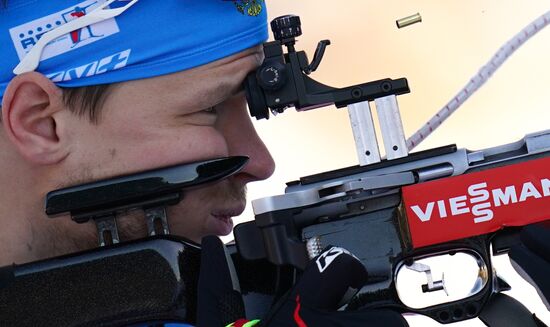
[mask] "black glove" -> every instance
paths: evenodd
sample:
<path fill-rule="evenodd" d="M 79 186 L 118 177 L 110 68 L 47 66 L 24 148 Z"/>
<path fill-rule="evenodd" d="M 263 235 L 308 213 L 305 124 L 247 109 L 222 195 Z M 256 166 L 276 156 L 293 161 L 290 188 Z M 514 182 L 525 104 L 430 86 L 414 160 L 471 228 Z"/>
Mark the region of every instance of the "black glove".
<path fill-rule="evenodd" d="M 342 248 L 334 247 L 329 247 L 309 263 L 296 285 L 272 309 L 266 318 L 262 319 L 260 326 L 278 327 L 335 326 L 359 326 L 363 327 L 380 326 L 390 327 L 395 326 L 408 326 L 406 320 L 398 313 L 388 310 L 348 311 L 335 311 L 349 300 L 366 283 L 368 275 L 366 270 L 359 260 Z"/>
<path fill-rule="evenodd" d="M 259 326 L 279 327 L 346 326 L 376 327 L 409 326 L 404 318 L 398 313 L 388 310 L 350 311 L 336 312 L 338 308 L 347 302 L 367 281 L 367 273 L 361 262 L 342 248 L 329 247 L 309 263 L 297 284 L 274 306 L 266 317 L 261 319 Z M 198 296 L 197 325 L 210 327 L 225 326 L 232 322 L 239 321 L 233 326 L 243 326 L 244 306 L 236 282 L 236 278 L 231 262 L 226 255 L 224 246 L 220 239 L 212 236 L 203 238 L 201 244 L 202 249 Z M 247 317 L 253 319 L 262 317 Z"/>
<path fill-rule="evenodd" d="M 223 327 L 245 316 L 244 306 L 242 297 L 239 291 L 238 280 L 232 262 L 228 257 L 224 244 L 217 236 L 207 236 L 202 239 L 201 244 L 201 261 L 198 288 L 197 313 L 197 327 Z"/>
<path fill-rule="evenodd" d="M 512 265 L 521 276 L 534 286 L 549 311 L 550 309 L 550 220 L 544 222 L 526 226 L 522 229 L 521 236 L 521 244 L 515 246 L 511 248 L 509 255 Z"/>

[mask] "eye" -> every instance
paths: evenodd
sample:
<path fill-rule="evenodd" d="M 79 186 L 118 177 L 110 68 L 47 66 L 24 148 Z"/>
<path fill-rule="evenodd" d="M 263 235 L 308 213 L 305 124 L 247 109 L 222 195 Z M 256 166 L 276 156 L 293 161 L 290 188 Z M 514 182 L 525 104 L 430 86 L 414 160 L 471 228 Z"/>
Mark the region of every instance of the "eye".
<path fill-rule="evenodd" d="M 217 110 L 215 106 L 212 106 L 208 108 L 203 110 L 203 112 L 210 114 L 217 114 Z"/>

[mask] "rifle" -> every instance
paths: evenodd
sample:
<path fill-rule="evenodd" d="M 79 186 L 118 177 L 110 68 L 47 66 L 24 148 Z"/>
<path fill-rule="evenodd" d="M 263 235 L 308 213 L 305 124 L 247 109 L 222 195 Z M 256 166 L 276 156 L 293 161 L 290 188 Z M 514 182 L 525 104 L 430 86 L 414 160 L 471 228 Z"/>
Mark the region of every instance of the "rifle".
<path fill-rule="evenodd" d="M 543 325 L 530 315 L 524 315 L 520 304 L 498 292 L 509 288 L 493 271 L 490 253 L 505 253 L 517 240 L 517 229 L 502 226 L 523 225 L 548 218 L 548 182 L 542 168 L 548 163 L 550 150 L 550 132 L 534 133 L 515 143 L 473 152 L 451 146 L 408 154 L 398 115 L 396 95 L 409 92 L 406 79 L 385 79 L 341 89 L 331 88 L 308 77 L 319 65 L 329 40 L 321 41 L 311 64 L 305 53 L 294 49 L 295 36 L 301 32 L 298 16 L 287 16 L 272 22 L 278 40 L 264 44 L 265 60 L 263 65 L 244 82 L 252 116 L 267 118 L 270 112 L 282 113 L 289 105 L 304 110 L 334 103 L 338 107 L 349 106 L 361 165 L 307 177 L 289 184 L 286 194 L 253 201 L 257 220 L 235 227 L 236 246 L 229 245 L 249 317 L 261 317 L 269 308 L 271 303 L 292 286 L 301 268 L 327 244 L 343 246 L 360 258 L 367 268 L 371 281 L 346 305 L 348 310 L 390 306 L 402 312 L 417 312 L 446 324 L 479 316 L 498 327 L 504 321 L 520 326 Z M 46 213 L 51 217 L 68 212 L 77 224 L 93 220 L 98 228 L 100 248 L 51 259 L 0 268 L 0 321 L 9 325 L 125 326 L 142 322 L 196 322 L 198 268 L 200 264 L 200 247 L 192 242 L 169 235 L 165 207 L 178 203 L 189 189 L 221 180 L 239 171 L 248 159 L 241 157 L 232 157 L 163 168 L 53 191 L 46 196 Z M 430 269 L 421 260 L 435 255 L 460 253 L 473 257 L 479 270 L 475 287 L 466 298 L 426 307 L 411 307 L 401 301 L 396 276 L 408 267 L 426 274 L 427 283 L 421 289 L 430 293 L 446 289 L 443 280 L 434 280 Z M 144 210 L 150 238 L 119 244 L 116 215 L 135 209 Z M 376 139 L 361 133 L 372 133 L 369 101 L 375 101 L 385 120 L 384 140 L 390 140 L 384 161 L 380 158 Z M 448 229 L 444 224 L 461 224 L 465 222 L 472 227 L 464 231 Z M 414 197 L 437 188 L 438 197 Z M 452 186 L 443 194 L 438 183 Z M 423 230 L 428 223 L 439 234 Z M 516 219 L 518 212 L 531 218 Z M 290 52 L 282 52 L 283 43 Z"/>
<path fill-rule="evenodd" d="M 288 183 L 284 194 L 253 200 L 255 220 L 235 226 L 234 234 L 238 253 L 246 260 L 268 260 L 282 271 L 277 293 L 281 294 L 290 288 L 307 263 L 329 245 L 345 248 L 359 258 L 368 270 L 370 280 L 346 306 L 346 310 L 387 307 L 428 316 L 441 323 L 449 323 L 479 317 L 491 325 L 517 321 L 520 326 L 532 325 L 538 318 L 519 314 L 525 311 L 520 303 L 501 299 L 504 295 L 498 293 L 511 288 L 495 273 L 490 256 L 506 253 L 517 241 L 521 226 L 550 219 L 550 181 L 546 168 L 550 163 L 550 131 L 531 134 L 517 142 L 478 151 L 459 149 L 454 145 L 409 154 L 397 105 L 397 96 L 409 92 L 407 79 L 385 79 L 338 89 L 320 83 L 307 76 L 318 68 L 329 40 L 320 41 L 311 64 L 304 51 L 295 51 L 295 40 L 302 32 L 299 17 L 290 15 L 276 18 L 271 24 L 275 41 L 264 43 L 265 60 L 259 69 L 246 78 L 245 88 L 251 114 L 258 119 L 269 118 L 269 113 L 280 114 L 290 107 L 303 111 L 334 104 L 337 108 L 348 107 L 360 165 L 304 177 Z M 399 273 L 410 270 L 425 274 L 426 283 L 420 286 L 423 293 L 446 292 L 444 278 L 435 281 L 430 266 L 421 261 L 435 256 L 454 255 L 458 253 L 471 257 L 479 269 L 472 290 L 463 297 L 425 306 L 405 302 L 397 287 Z M 387 158 L 381 159 L 369 102 L 376 103 Z M 505 309 L 499 318 L 488 315 L 486 307 Z"/>

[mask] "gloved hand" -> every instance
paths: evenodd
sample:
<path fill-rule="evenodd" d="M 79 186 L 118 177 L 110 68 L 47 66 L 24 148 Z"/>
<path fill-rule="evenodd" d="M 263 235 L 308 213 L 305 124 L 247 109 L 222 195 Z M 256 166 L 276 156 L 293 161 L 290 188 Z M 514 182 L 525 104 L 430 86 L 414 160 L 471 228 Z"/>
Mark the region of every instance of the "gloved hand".
<path fill-rule="evenodd" d="M 244 317 L 244 305 L 239 293 L 231 263 L 226 257 L 224 245 L 218 237 L 204 237 L 201 243 L 202 250 L 198 297 L 197 326 L 216 327 L 235 322 L 227 326 L 308 327 L 358 326 L 365 327 L 395 327 L 409 326 L 404 318 L 398 313 L 388 310 L 350 311 L 335 311 L 344 304 L 366 283 L 368 275 L 361 262 L 343 248 L 331 247 L 326 249 L 309 263 L 298 282 L 270 311 L 266 317 L 246 317 L 250 319 L 261 318 L 260 322 L 238 319 Z"/>
<path fill-rule="evenodd" d="M 261 320 L 260 326 L 277 327 L 347 326 L 345 327 L 356 326 L 366 327 L 373 326 L 408 326 L 406 320 L 399 314 L 390 310 L 346 311 L 336 311 L 339 307 L 348 302 L 367 281 L 367 271 L 358 259 L 344 249 L 336 247 L 328 247 L 309 263 L 296 285 L 275 305 L 267 316 Z"/>
<path fill-rule="evenodd" d="M 201 260 L 198 287 L 197 312 L 197 327 L 223 327 L 244 317 L 245 317 L 244 303 L 239 289 L 238 280 L 232 262 L 228 257 L 224 244 L 217 236 L 207 236 L 202 239 L 201 244 Z"/>
<path fill-rule="evenodd" d="M 521 276 L 534 286 L 549 311 L 550 309 L 550 220 L 544 222 L 526 226 L 522 229 L 521 236 L 521 244 L 515 246 L 511 248 L 509 255 L 512 265 Z"/>

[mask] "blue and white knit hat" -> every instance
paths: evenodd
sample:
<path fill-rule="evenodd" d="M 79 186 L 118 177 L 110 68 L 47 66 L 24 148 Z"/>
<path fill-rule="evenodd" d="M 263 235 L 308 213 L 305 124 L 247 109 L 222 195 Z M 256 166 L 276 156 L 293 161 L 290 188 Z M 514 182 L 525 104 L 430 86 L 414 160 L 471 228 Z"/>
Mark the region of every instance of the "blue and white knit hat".
<path fill-rule="evenodd" d="M 265 41 L 268 37 L 265 4 L 263 0 L 241 0 L 237 1 L 217 0 L 93 0 L 79 1 L 57 0 L 9 0 L 5 8 L 0 7 L 0 102 L 9 81 L 15 76 L 14 69 L 37 44 L 37 70 L 62 87 L 75 87 L 110 83 L 152 77 L 184 70 L 205 64 L 241 51 Z M 111 18 L 63 34 L 47 43 L 38 41 L 43 37 L 48 41 L 47 33 L 90 14 L 90 18 L 102 10 L 118 9 L 122 12 Z"/>

